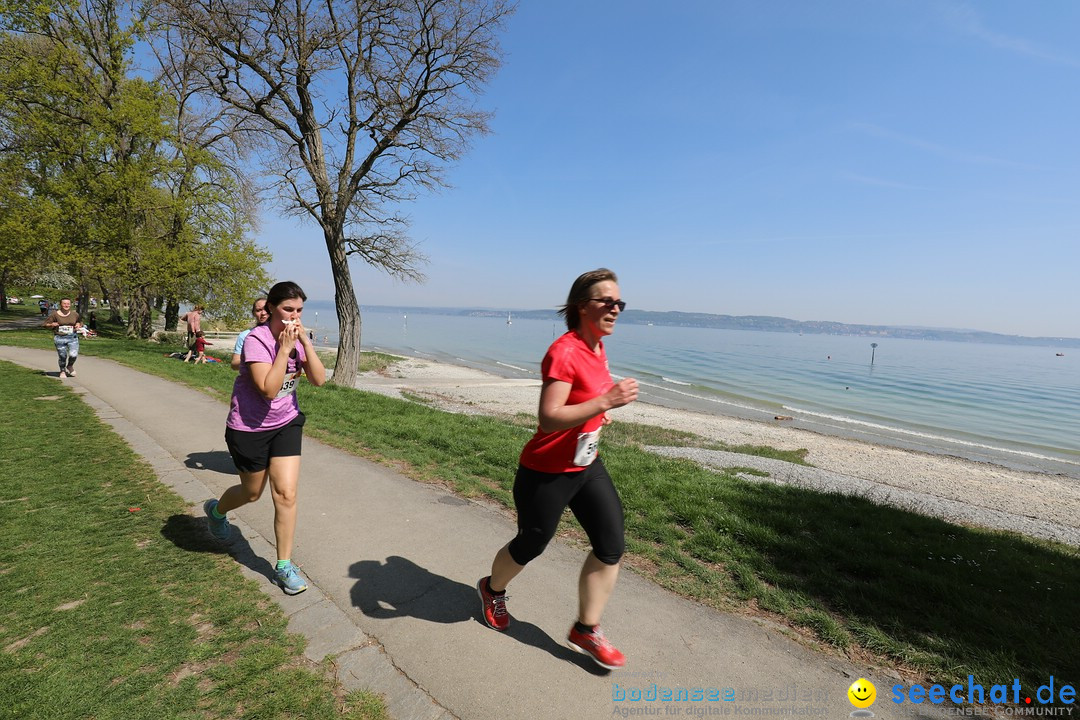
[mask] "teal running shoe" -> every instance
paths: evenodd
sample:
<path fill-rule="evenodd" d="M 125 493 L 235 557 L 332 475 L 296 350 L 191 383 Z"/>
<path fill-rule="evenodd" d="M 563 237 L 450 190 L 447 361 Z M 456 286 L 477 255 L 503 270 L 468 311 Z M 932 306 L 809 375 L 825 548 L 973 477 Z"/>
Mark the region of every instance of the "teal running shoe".
<path fill-rule="evenodd" d="M 287 595 L 296 595 L 308 589 L 308 585 L 299 574 L 295 565 L 291 561 L 283 567 L 275 570 L 275 581 Z"/>
<path fill-rule="evenodd" d="M 231 526 L 227 518 L 217 519 L 212 512 L 217 507 L 218 499 L 208 499 L 203 506 L 204 512 L 207 518 L 208 529 L 211 535 L 216 539 L 220 541 L 225 541 L 229 540 L 231 533 Z"/>

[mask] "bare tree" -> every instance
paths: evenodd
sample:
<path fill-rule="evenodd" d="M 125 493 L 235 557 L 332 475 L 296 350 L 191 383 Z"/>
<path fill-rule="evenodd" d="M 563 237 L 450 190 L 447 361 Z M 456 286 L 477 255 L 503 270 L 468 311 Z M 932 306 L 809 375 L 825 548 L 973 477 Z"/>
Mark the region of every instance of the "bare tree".
<path fill-rule="evenodd" d="M 514 7 L 508 0 L 159 0 L 158 19 L 164 26 L 183 31 L 169 34 L 173 41 L 186 39 L 190 44 L 180 55 L 199 58 L 192 64 L 215 100 L 245 116 L 233 126 L 246 129 L 261 146 L 261 157 L 287 210 L 313 218 L 322 230 L 332 270 L 340 336 L 334 382 L 352 386 L 360 354 L 361 317 L 347 259 L 352 254 L 400 279 L 423 280 L 419 267 L 425 260 L 407 235 L 407 220 L 397 209 L 423 190 L 445 184 L 444 168 L 463 154 L 472 136 L 487 132 L 488 113 L 475 108 L 474 98 L 500 65 L 498 34 Z"/>

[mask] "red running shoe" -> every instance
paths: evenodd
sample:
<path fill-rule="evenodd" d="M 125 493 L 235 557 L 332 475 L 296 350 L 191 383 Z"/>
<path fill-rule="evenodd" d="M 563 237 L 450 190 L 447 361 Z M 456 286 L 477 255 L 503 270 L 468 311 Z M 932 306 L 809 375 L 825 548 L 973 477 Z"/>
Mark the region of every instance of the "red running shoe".
<path fill-rule="evenodd" d="M 583 654 L 589 655 L 599 665 L 609 670 L 619 669 L 625 665 L 625 656 L 606 639 L 598 625 L 591 633 L 582 633 L 574 626 L 570 631 L 567 644 L 571 649 Z"/>
<path fill-rule="evenodd" d="M 487 625 L 498 631 L 506 631 L 511 618 L 506 608 L 506 594 L 496 595 L 488 591 L 490 576 L 479 580 L 476 586 L 482 605 L 482 615 Z"/>

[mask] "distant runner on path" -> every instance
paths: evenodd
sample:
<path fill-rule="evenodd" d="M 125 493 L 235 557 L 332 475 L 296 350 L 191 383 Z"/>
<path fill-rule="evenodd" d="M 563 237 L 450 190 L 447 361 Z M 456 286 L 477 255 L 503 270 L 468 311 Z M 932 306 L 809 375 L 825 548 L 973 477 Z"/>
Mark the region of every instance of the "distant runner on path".
<path fill-rule="evenodd" d="M 72 309 L 72 301 L 68 298 L 63 298 L 60 303 L 60 307 L 49 314 L 43 324 L 44 327 L 52 328 L 54 344 L 58 355 L 59 373 L 59 378 L 75 377 L 74 363 L 77 359 L 79 350 L 79 336 L 78 331 L 82 326 L 78 312 Z"/>
<path fill-rule="evenodd" d="M 226 516 L 227 512 L 259 499 L 269 480 L 275 509 L 274 522 L 277 556 L 274 579 L 287 595 L 296 595 L 309 587 L 291 560 L 297 513 L 297 498 L 304 416 L 299 409 L 295 393 L 297 383 L 305 371 L 311 384 L 321 387 L 326 381 L 326 372 L 300 321 L 306 294 L 293 282 L 279 282 L 270 289 L 265 305 L 269 320 L 251 330 L 242 346 L 242 362 L 234 385 L 225 435 L 226 442 L 240 477 L 240 484 L 232 486 L 218 499 L 209 499 L 203 504 L 210 532 L 217 540 L 228 541 L 231 528 Z"/>
<path fill-rule="evenodd" d="M 540 555 L 554 535 L 564 509 L 569 507 L 587 534 L 593 547 L 580 572 L 578 617 L 566 641 L 572 650 L 586 654 L 605 669 L 624 667 L 626 658 L 604 636 L 598 623 L 617 580 L 624 544 L 624 517 L 620 498 L 597 452 L 601 427 L 611 422 L 605 412 L 632 403 L 638 396 L 638 382 L 630 377 L 613 384 L 602 339 L 612 333 L 619 314 L 625 309 L 614 271 L 602 268 L 580 275 L 572 285 L 565 305 L 560 310 L 569 329 L 549 347 L 542 363 L 542 386 L 538 415 L 538 429 L 521 453 L 513 490 L 519 533 L 495 555 L 490 576 L 478 580 L 477 587 L 484 621 L 495 630 L 506 630 L 511 619 L 506 608 L 506 587 L 524 568 L 526 564 Z"/>

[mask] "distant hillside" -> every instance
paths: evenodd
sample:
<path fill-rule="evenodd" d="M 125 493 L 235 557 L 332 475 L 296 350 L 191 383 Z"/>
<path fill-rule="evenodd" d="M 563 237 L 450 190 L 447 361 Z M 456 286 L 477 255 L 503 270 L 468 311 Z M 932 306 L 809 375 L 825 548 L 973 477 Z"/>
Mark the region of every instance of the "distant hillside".
<path fill-rule="evenodd" d="M 738 316 L 670 311 L 660 312 L 629 309 L 620 315 L 620 322 L 631 324 L 729 329 L 818 334 L 863 336 L 875 338 L 894 338 L 1019 345 L 1044 346 L 1058 348 L 1080 348 L 1080 338 L 1030 337 L 980 331 L 850 324 L 828 321 L 798 321 L 785 318 L 768 316 Z M 364 308 L 380 312 L 391 312 L 463 316 L 505 317 L 509 311 L 486 308 L 453 308 L 386 306 L 364 306 Z M 514 318 L 541 319 L 562 322 L 554 310 L 509 310 Z"/>

